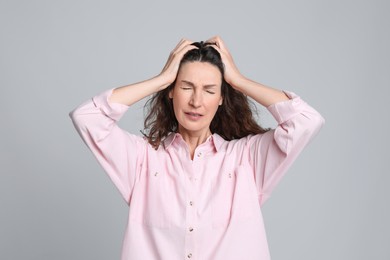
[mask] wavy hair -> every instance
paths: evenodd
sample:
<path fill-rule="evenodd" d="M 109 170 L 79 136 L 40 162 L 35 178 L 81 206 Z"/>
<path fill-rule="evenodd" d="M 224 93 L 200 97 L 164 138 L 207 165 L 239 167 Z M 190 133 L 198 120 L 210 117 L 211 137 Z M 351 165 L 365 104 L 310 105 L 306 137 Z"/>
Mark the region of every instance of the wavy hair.
<path fill-rule="evenodd" d="M 210 132 L 218 134 L 226 140 L 238 139 L 251 134 L 258 134 L 263 133 L 269 130 L 261 127 L 254 118 L 253 112 L 257 113 L 256 106 L 243 94 L 235 89 L 223 79 L 224 66 L 219 52 L 210 45 L 214 43 L 200 42 L 191 43 L 198 49 L 192 49 L 185 54 L 180 62 L 180 66 L 188 62 L 207 62 L 217 67 L 221 73 L 222 78 L 221 93 L 223 100 L 222 105 L 220 105 L 210 125 Z M 169 93 L 175 86 L 176 80 L 166 88 L 156 93 L 146 102 L 145 106 L 147 113 L 144 123 L 144 129 L 143 134 L 154 148 L 157 149 L 163 140 L 172 132 L 176 132 L 178 128 L 178 122 L 175 116 L 172 101 L 169 97 Z"/>

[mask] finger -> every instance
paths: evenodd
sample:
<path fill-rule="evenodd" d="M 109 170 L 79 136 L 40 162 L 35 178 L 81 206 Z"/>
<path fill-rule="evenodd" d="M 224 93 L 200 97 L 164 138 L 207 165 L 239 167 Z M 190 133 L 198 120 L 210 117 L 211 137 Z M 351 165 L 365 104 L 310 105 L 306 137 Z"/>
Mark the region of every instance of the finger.
<path fill-rule="evenodd" d="M 184 54 L 193 49 L 197 49 L 197 47 L 196 46 L 191 44 L 188 44 L 184 46 L 174 54 L 181 59 L 184 55 Z"/>
<path fill-rule="evenodd" d="M 216 39 L 213 37 L 209 39 L 204 42 L 211 44 L 209 45 L 212 45 L 218 46 Z"/>
<path fill-rule="evenodd" d="M 177 47 L 181 45 L 185 42 L 188 42 L 190 40 L 186 38 L 182 38 L 179 42 L 176 47 Z"/>
<path fill-rule="evenodd" d="M 178 44 L 176 46 L 170 53 L 168 60 L 165 67 L 169 66 L 169 65 L 172 61 L 178 52 L 182 49 L 187 45 L 191 43 L 193 43 L 192 42 L 184 38 L 182 38 Z"/>
<path fill-rule="evenodd" d="M 206 41 L 212 43 L 216 43 L 215 44 L 221 51 L 225 52 L 229 52 L 226 46 L 221 38 L 222 37 L 216 36 L 213 37 Z"/>
<path fill-rule="evenodd" d="M 165 69 L 169 67 L 174 64 L 179 64 L 185 53 L 187 53 L 189 50 L 197 48 L 196 46 L 190 44 L 186 44 L 188 45 L 182 46 L 180 44 L 179 49 L 181 46 L 181 49 L 177 50 L 174 52 L 172 52 L 168 59 L 168 60 L 165 65 L 164 68 Z"/>
<path fill-rule="evenodd" d="M 222 53 L 223 53 L 221 49 L 215 44 L 211 44 L 208 46 L 210 46 L 216 50 L 221 56 L 222 58 Z M 211 41 L 210 43 L 212 43 Z"/>
<path fill-rule="evenodd" d="M 187 39 L 183 38 L 181 40 L 172 51 L 171 53 L 174 53 L 183 48 L 183 46 L 188 45 L 186 44 L 190 44 L 193 42 Z"/>
<path fill-rule="evenodd" d="M 221 40 L 219 36 L 214 36 L 212 37 L 205 42 L 213 43 L 219 47 L 220 47 L 220 44 Z"/>
<path fill-rule="evenodd" d="M 176 53 L 179 53 L 183 51 L 184 49 L 189 50 L 188 48 L 194 49 L 192 48 L 198 48 L 194 45 L 191 44 L 194 42 L 188 41 L 184 42 L 176 51 Z"/>

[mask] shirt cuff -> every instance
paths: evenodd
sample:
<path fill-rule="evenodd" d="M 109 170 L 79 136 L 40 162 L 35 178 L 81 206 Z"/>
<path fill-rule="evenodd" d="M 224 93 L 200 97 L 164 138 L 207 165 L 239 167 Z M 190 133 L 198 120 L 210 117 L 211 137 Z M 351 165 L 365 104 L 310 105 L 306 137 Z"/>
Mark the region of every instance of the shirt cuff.
<path fill-rule="evenodd" d="M 124 114 L 127 110 L 128 110 L 129 106 L 119 103 L 110 102 L 108 99 L 112 95 L 114 88 L 112 88 L 101 93 L 92 98 L 94 105 L 102 111 L 102 113 L 116 121 L 118 121 Z"/>
<path fill-rule="evenodd" d="M 306 104 L 299 96 L 292 92 L 288 91 L 282 91 L 291 99 L 284 101 L 278 102 L 267 107 L 268 111 L 272 114 L 276 121 L 280 124 L 284 123 L 303 111 Z"/>

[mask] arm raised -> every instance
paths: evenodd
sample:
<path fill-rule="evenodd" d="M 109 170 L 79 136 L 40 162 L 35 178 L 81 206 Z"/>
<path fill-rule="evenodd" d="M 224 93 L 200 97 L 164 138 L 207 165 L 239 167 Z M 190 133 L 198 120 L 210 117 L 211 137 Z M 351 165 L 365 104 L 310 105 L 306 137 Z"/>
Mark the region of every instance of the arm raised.
<path fill-rule="evenodd" d="M 263 106 L 267 107 L 271 105 L 279 102 L 288 100 L 289 98 L 283 91 L 269 87 L 251 80 L 243 76 L 239 71 L 233 60 L 232 56 L 222 40 L 219 36 L 215 36 L 206 41 L 215 43 L 215 45 L 212 45 L 220 54 L 223 62 L 225 66 L 225 71 L 224 78 L 232 87 L 246 95 L 252 98 Z"/>
<path fill-rule="evenodd" d="M 196 46 L 192 45 L 190 40 L 182 39 L 171 53 L 163 69 L 160 74 L 150 79 L 141 82 L 123 86 L 115 89 L 109 99 L 110 102 L 119 103 L 129 106 L 142 99 L 154 93 L 164 89 L 168 87 L 176 78 L 180 63 L 181 60 L 185 53 L 192 49 L 196 48 Z"/>

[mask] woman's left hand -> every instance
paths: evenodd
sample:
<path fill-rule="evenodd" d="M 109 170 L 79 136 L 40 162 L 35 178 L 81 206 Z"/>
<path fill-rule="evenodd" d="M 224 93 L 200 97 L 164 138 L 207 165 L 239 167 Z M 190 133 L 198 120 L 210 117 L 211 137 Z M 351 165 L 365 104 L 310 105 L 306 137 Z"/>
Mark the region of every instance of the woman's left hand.
<path fill-rule="evenodd" d="M 289 98 L 283 91 L 266 86 L 257 82 L 251 80 L 245 77 L 241 74 L 236 66 L 230 53 L 222 40 L 219 36 L 215 36 L 205 41 L 210 43 L 214 43 L 217 45 L 209 45 L 216 49 L 220 54 L 225 67 L 224 77 L 225 81 L 231 85 L 235 89 L 257 101 L 260 104 L 266 107 L 278 102 L 288 100 Z"/>
<path fill-rule="evenodd" d="M 238 83 L 240 79 L 244 78 L 240 72 L 239 71 L 233 60 L 232 56 L 222 40 L 219 36 L 215 36 L 205 41 L 211 43 L 215 43 L 215 45 L 210 45 L 213 47 L 220 53 L 222 60 L 223 63 L 225 67 L 224 77 L 225 81 L 229 83 L 232 87 L 237 88 L 237 83 Z"/>

